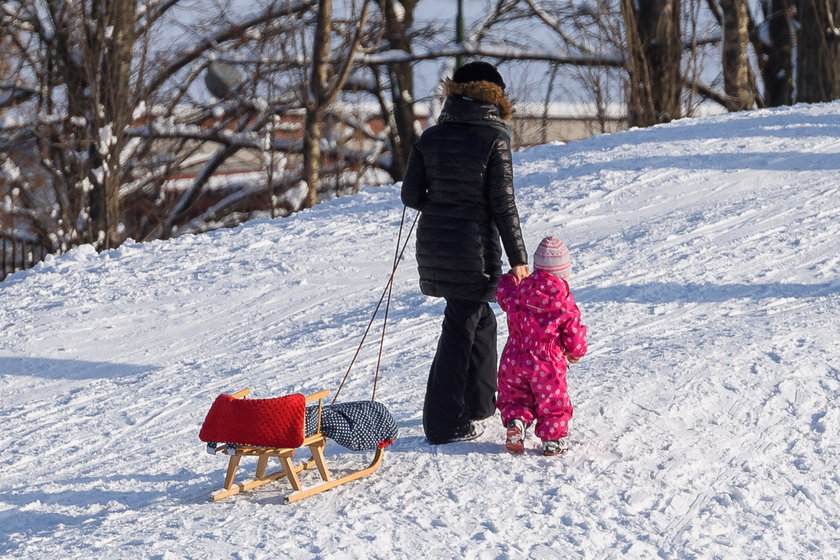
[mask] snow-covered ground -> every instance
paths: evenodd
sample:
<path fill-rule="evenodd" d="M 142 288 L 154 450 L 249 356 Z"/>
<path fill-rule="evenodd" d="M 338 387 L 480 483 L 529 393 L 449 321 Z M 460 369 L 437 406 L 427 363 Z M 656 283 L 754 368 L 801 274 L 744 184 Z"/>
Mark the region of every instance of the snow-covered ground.
<path fill-rule="evenodd" d="M 422 397 L 444 305 L 419 294 L 411 244 L 396 279 L 376 396 L 396 417 L 401 432 L 376 474 L 294 504 L 284 504 L 285 480 L 214 504 L 207 499 L 220 486 L 226 458 L 207 455 L 197 433 L 215 395 L 249 386 L 258 398 L 338 387 L 387 281 L 402 213 L 397 186 L 367 189 L 285 219 L 255 221 L 233 230 L 146 244 L 132 243 L 102 255 L 85 246 L 0 283 L 0 555 L 12 558 L 413 558 L 831 558 L 840 555 L 840 203 L 840 103 L 705 118 L 525 151 L 514 157 L 518 202 L 529 250 L 547 233 L 567 241 L 576 262 L 572 285 L 589 329 L 590 355 L 569 370 L 570 391 L 576 407 L 569 455 L 553 459 L 540 456 L 532 439 L 526 456 L 506 455 L 498 417 L 487 421 L 485 434 L 478 441 L 434 447 L 425 443 L 421 426 Z M 339 400 L 370 398 L 379 332 L 370 336 Z M 361 467 L 370 457 L 330 443 L 326 456 L 337 475 Z M 506 333 L 499 308 L 500 346 Z"/>

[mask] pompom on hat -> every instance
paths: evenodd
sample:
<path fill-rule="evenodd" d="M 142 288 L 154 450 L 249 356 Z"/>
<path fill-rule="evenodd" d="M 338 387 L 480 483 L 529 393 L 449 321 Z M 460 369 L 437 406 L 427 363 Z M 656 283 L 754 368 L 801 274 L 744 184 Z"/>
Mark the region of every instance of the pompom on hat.
<path fill-rule="evenodd" d="M 566 280 L 569 279 L 571 272 L 571 260 L 568 249 L 562 241 L 550 236 L 548 236 L 541 241 L 534 255 L 534 266 L 535 270 L 544 270 Z"/>
<path fill-rule="evenodd" d="M 497 69 L 492 64 L 482 61 L 472 61 L 456 69 L 451 80 L 460 84 L 478 81 L 486 81 L 498 85 L 504 92 L 506 85 Z"/>

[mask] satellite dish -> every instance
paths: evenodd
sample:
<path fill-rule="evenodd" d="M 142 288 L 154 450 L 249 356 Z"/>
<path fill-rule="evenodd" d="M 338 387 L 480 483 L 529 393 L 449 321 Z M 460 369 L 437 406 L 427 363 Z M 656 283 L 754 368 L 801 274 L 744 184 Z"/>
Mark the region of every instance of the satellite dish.
<path fill-rule="evenodd" d="M 244 75 L 236 64 L 220 61 L 213 61 L 208 65 L 205 75 L 205 85 L 212 95 L 219 99 L 228 99 L 237 95 L 244 82 Z"/>

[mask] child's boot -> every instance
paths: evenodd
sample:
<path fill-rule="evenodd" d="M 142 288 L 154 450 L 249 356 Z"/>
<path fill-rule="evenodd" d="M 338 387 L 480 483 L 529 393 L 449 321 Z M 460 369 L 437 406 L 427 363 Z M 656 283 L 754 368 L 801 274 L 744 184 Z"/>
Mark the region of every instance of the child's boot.
<path fill-rule="evenodd" d="M 511 453 L 520 454 L 524 452 L 524 442 L 526 425 L 523 420 L 517 418 L 508 423 L 506 435 L 506 442 L 505 446 L 507 451 Z"/>
<path fill-rule="evenodd" d="M 556 456 L 565 453 L 569 448 L 568 437 L 562 437 L 556 440 L 547 440 L 543 442 L 543 456 Z"/>

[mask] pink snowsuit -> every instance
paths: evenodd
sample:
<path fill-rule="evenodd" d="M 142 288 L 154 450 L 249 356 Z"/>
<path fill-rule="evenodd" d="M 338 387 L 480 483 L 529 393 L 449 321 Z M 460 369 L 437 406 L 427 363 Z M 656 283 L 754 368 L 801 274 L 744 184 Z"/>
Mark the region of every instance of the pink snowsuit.
<path fill-rule="evenodd" d="M 507 314 L 509 337 L 501 357 L 498 378 L 498 405 L 504 426 L 517 417 L 529 425 L 537 419 L 535 435 L 543 440 L 554 440 L 568 435 L 568 425 L 574 411 L 567 390 L 566 376 L 567 366 L 566 354 L 573 358 L 582 358 L 586 352 L 586 327 L 580 323 L 580 312 L 566 281 L 544 270 L 537 270 L 519 284 L 511 273 L 502 276 L 496 294 L 498 303 Z"/>

